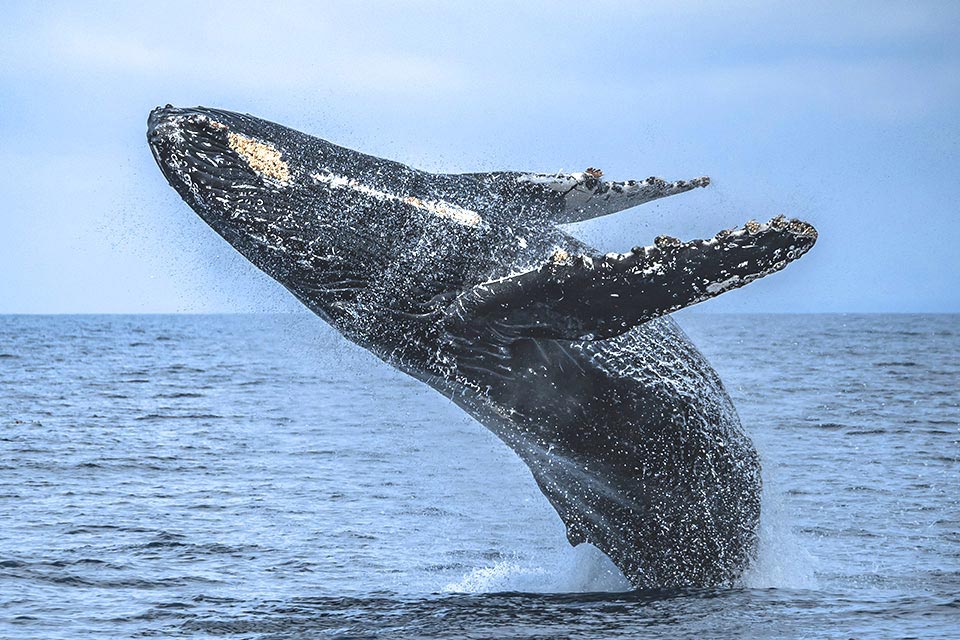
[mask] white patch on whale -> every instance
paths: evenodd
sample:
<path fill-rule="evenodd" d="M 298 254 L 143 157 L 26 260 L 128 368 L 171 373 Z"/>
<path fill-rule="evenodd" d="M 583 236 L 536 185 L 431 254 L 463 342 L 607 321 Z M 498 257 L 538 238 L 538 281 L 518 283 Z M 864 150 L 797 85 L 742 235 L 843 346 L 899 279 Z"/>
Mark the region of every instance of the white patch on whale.
<path fill-rule="evenodd" d="M 228 135 L 228 142 L 232 150 L 238 154 L 248 165 L 252 170 L 262 177 L 278 183 L 283 186 L 289 185 L 290 177 L 290 169 L 286 162 L 282 160 L 282 153 L 272 145 L 231 131 Z"/>
<path fill-rule="evenodd" d="M 467 226 L 477 227 L 483 223 L 482 217 L 475 211 L 441 200 L 429 201 L 410 196 L 399 196 L 370 187 L 353 179 L 327 172 L 326 174 L 316 173 L 310 174 L 313 179 L 327 185 L 331 188 L 347 188 L 381 200 L 405 203 L 443 218 L 449 219 Z"/>

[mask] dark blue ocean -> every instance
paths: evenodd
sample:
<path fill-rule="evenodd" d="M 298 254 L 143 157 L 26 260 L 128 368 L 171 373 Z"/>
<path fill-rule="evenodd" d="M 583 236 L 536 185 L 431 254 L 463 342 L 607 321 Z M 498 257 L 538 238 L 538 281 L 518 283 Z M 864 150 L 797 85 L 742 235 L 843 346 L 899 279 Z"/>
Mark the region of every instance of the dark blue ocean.
<path fill-rule="evenodd" d="M 765 488 L 760 557 L 739 588 L 666 592 L 629 592 L 611 564 L 592 547 L 569 548 L 562 525 L 515 454 L 444 398 L 351 345 L 312 315 L 180 316 L 0 316 L 0 638 L 223 637 L 254 638 L 392 637 L 549 638 L 960 638 L 960 315 L 680 315 L 680 323 L 719 370 L 764 461 Z"/>

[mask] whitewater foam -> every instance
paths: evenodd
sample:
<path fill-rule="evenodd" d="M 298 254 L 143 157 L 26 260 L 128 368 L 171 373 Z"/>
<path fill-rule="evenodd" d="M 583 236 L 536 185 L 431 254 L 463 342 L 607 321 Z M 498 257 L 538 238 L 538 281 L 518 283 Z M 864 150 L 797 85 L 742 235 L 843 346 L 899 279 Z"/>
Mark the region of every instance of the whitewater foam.
<path fill-rule="evenodd" d="M 556 549 L 525 561 L 519 560 L 500 561 L 493 565 L 475 569 L 469 572 L 458 581 L 446 585 L 443 591 L 455 593 L 486 593 L 509 592 L 548 593 L 617 592 L 630 590 L 629 583 L 615 566 L 601 551 L 589 544 L 583 544 L 573 548 Z"/>

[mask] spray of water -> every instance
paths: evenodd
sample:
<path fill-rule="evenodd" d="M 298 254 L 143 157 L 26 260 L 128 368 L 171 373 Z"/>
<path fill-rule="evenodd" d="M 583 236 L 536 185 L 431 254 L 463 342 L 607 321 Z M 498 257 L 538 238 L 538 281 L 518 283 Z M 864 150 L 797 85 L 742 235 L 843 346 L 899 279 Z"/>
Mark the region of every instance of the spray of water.
<path fill-rule="evenodd" d="M 765 465 L 765 469 L 773 469 L 764 473 L 764 485 L 759 542 L 756 560 L 743 577 L 744 586 L 751 588 L 770 588 L 813 589 L 817 587 L 816 573 L 817 559 L 803 544 L 801 540 L 792 530 L 792 520 L 785 506 L 783 487 L 777 483 L 776 468 Z"/>
<path fill-rule="evenodd" d="M 630 584 L 610 560 L 601 552 L 590 544 L 584 544 L 575 548 L 567 547 L 548 551 L 524 561 L 502 561 L 490 566 L 472 570 L 459 580 L 445 586 L 444 591 L 458 593 L 528 592 L 533 593 L 615 592 L 630 590 Z"/>
<path fill-rule="evenodd" d="M 584 544 L 574 548 L 565 545 L 522 559 L 506 560 L 471 570 L 459 580 L 445 585 L 442 591 L 454 593 L 487 593 L 508 592 L 553 593 L 617 592 L 631 590 L 629 582 L 603 553 L 591 545 Z M 817 589 L 817 559 L 803 544 L 801 539 L 793 532 L 789 513 L 785 506 L 783 489 L 777 484 L 776 471 L 775 467 L 766 474 L 759 542 L 756 560 L 743 576 L 742 585 L 748 588 Z"/>

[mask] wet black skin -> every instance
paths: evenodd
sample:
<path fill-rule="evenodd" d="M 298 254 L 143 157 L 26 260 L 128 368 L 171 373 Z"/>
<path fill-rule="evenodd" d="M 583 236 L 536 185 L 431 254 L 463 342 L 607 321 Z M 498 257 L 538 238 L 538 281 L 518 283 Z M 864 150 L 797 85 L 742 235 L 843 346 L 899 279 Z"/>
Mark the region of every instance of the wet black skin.
<path fill-rule="evenodd" d="M 176 109 L 169 106 L 149 114 L 148 141 L 165 178 L 216 232 L 346 337 L 444 394 L 500 437 L 527 463 L 538 485 L 562 518 L 571 544 L 590 542 L 606 553 L 636 588 L 721 585 L 735 582 L 751 559 L 760 512 L 760 470 L 757 456 L 716 373 L 669 316 L 654 312 L 618 330 L 593 323 L 598 335 L 572 336 L 568 324 L 547 312 L 523 310 L 526 328 L 498 316 L 501 304 L 481 318 L 466 312 L 453 319 L 452 305 L 478 283 L 547 264 L 558 247 L 575 256 L 592 250 L 551 223 L 558 195 L 517 186 L 516 173 L 439 175 L 365 155 L 251 116 L 210 109 Z M 266 143 L 279 152 L 290 177 L 282 181 L 255 169 L 229 144 L 230 133 Z M 409 198 L 450 203 L 478 212 L 483 222 L 469 225 L 409 203 Z M 624 313 L 605 297 L 557 308 L 566 315 Z M 345 177 L 364 188 L 334 187 L 316 175 Z M 779 241 L 786 231 L 750 243 L 751 250 Z M 529 289 L 521 286 L 502 295 L 520 297 Z"/>

